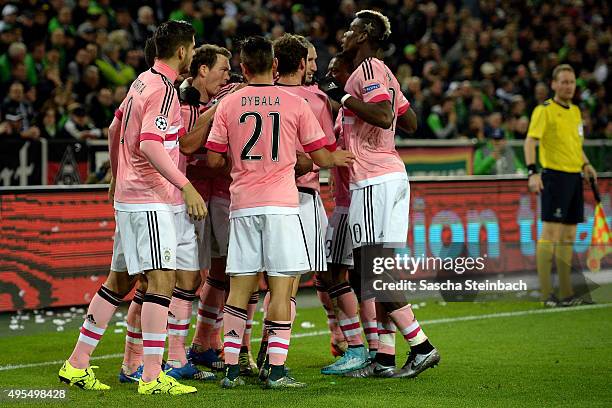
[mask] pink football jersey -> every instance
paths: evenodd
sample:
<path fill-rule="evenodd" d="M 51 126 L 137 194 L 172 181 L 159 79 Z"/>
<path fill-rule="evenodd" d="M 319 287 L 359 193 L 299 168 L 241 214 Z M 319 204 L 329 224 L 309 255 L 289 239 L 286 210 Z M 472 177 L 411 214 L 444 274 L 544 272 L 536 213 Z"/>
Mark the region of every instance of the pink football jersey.
<path fill-rule="evenodd" d="M 334 178 L 334 199 L 336 206 L 349 207 L 351 198 L 349 188 L 349 169 L 342 167 L 335 167 L 330 170 Z M 341 108 L 338 114 L 334 128 L 335 133 L 338 135 L 337 140 L 337 146 L 340 148 L 345 149 L 345 144 L 342 124 L 344 116 L 344 108 Z"/>
<path fill-rule="evenodd" d="M 350 178 L 351 188 L 359 188 L 394 179 L 407 178 L 405 167 L 403 162 L 395 148 L 395 129 L 397 118 L 406 112 L 410 104 L 403 94 L 396 78 L 381 60 L 374 58 L 366 58 L 351 75 L 345 87 L 345 91 L 357 98 L 368 103 L 375 103 L 383 101 L 391 101 L 394 116 L 391 128 L 385 129 L 371 125 L 362 120 L 349 110 L 345 108 L 343 130 L 347 149 L 357 156 L 350 172 Z"/>
<path fill-rule="evenodd" d="M 231 176 L 233 181 L 230 187 L 231 203 L 231 217 L 262 214 L 297 214 L 299 205 L 294 168 L 296 161 L 296 150 L 301 143 L 306 153 L 326 147 L 327 139 L 306 101 L 274 85 L 257 85 L 253 84 L 225 97 L 220 103 L 216 112 L 206 148 L 219 153 L 226 153 L 232 164 Z"/>
<path fill-rule="evenodd" d="M 199 151 L 188 156 L 180 154 L 180 165 L 179 169 L 185 173 L 187 177 L 194 187 L 203 198 L 205 202 L 209 202 L 212 180 L 209 175 L 210 169 L 207 167 L 205 153 Z M 181 104 L 181 112 L 187 133 L 192 130 L 197 120 L 207 109 L 203 106 L 197 106 L 186 104 Z"/>
<path fill-rule="evenodd" d="M 333 128 L 333 116 L 330 104 L 326 95 L 320 91 L 315 93 L 312 86 L 294 86 L 278 84 L 278 86 L 293 94 L 306 100 L 327 138 L 327 148 L 331 151 L 335 150 L 336 144 Z M 296 183 L 298 187 L 310 188 L 320 192 L 319 169 L 315 164 L 312 171 L 296 179 Z M 303 149 L 298 143 L 298 150 L 303 151 Z"/>
<path fill-rule="evenodd" d="M 162 210 L 174 211 L 178 189 L 160 174 L 140 152 L 140 141 L 145 140 L 153 140 L 164 144 L 167 151 L 178 148 L 178 138 L 184 134 L 178 98 L 173 83 L 178 73 L 158 59 L 153 68 L 140 74 L 132 84 L 125 99 L 116 113 L 121 122 L 117 177 L 115 195 L 115 209 L 123 211 L 139 211 Z M 179 163 L 177 155 L 175 162 Z"/>

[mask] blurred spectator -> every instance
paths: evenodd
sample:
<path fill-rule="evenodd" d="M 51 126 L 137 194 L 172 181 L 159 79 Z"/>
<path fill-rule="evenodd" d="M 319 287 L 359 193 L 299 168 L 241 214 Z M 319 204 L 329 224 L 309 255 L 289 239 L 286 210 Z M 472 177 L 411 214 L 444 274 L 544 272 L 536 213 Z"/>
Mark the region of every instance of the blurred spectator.
<path fill-rule="evenodd" d="M 106 43 L 103 48 L 103 53 L 102 57 L 96 60 L 96 64 L 108 84 L 112 86 L 123 85 L 129 85 L 134 78 L 135 80 L 136 74 L 133 68 L 120 60 L 120 47 L 114 43 Z"/>
<path fill-rule="evenodd" d="M 474 175 L 492 175 L 515 174 L 525 174 L 525 167 L 516 156 L 513 149 L 509 146 L 504 138 L 504 133 L 502 129 L 498 128 L 492 130 L 489 136 L 484 143 L 476 150 L 474 158 Z"/>
<path fill-rule="evenodd" d="M 426 123 L 434 137 L 438 139 L 448 139 L 457 136 L 457 116 L 454 107 L 454 100 L 450 97 L 445 97 L 443 100 L 441 105 L 435 105 L 427 119 Z"/>
<path fill-rule="evenodd" d="M 103 135 L 102 129 L 96 128 L 87 114 L 86 110 L 80 104 L 76 104 L 70 108 L 70 116 L 63 128 L 64 137 L 78 139 L 76 140 L 96 139 L 101 138 Z"/>
<path fill-rule="evenodd" d="M 40 137 L 47 139 L 51 139 L 56 138 L 59 134 L 57 123 L 57 114 L 56 110 L 52 108 L 49 108 L 44 111 L 39 119 L 38 124 L 40 131 Z"/>
<path fill-rule="evenodd" d="M 8 89 L 8 94 L 2 104 L 2 112 L 13 112 L 17 115 L 19 115 L 24 131 L 30 127 L 34 113 L 31 103 L 26 100 L 24 86 L 21 82 L 15 81 L 10 86 Z"/>
<path fill-rule="evenodd" d="M 154 34 L 156 28 L 155 19 L 154 13 L 152 8 L 148 6 L 143 6 L 138 9 L 137 16 L 137 23 L 138 27 L 139 35 L 143 42 L 138 44 L 139 46 L 144 47 L 144 42 L 148 38 Z"/>
<path fill-rule="evenodd" d="M 203 41 L 204 31 L 204 26 L 200 18 L 201 14 L 197 7 L 194 4 L 193 0 L 181 0 L 179 8 L 170 13 L 169 18 L 171 20 L 183 20 L 191 23 L 193 26 L 196 33 L 196 41 Z"/>
<path fill-rule="evenodd" d="M 20 112 L 13 107 L 9 107 L 5 112 L 6 112 L 3 116 L 3 120 L 0 124 L 0 136 L 15 139 L 30 139 L 35 140 L 40 137 L 40 130 L 35 126 L 31 126 L 27 128 L 24 127 L 24 119 Z"/>
<path fill-rule="evenodd" d="M 100 82 L 100 78 L 99 69 L 95 66 L 88 66 L 85 70 L 81 79 L 81 82 L 77 83 L 76 90 L 77 100 L 82 103 L 89 103 L 99 88 Z"/>
<path fill-rule="evenodd" d="M 108 128 L 114 116 L 113 97 L 111 89 L 107 88 L 101 88 L 98 92 L 95 98 L 92 99 L 89 110 L 89 116 L 96 127 L 101 129 Z"/>
<path fill-rule="evenodd" d="M 347 0 L 292 2 L 284 0 L 270 0 L 265 2 L 177 0 L 167 1 L 53 0 L 45 1 L 1 2 L 0 39 L 0 88 L 7 93 L 8 86 L 16 80 L 22 81 L 29 98 L 35 97 L 33 106 L 40 113 L 43 106 L 54 105 L 58 122 L 67 120 L 66 105 L 72 103 L 73 92 L 87 112 L 93 112 L 101 88 L 110 88 L 116 107 L 125 88 L 144 67 L 142 53 L 144 41 L 153 34 L 157 23 L 169 18 L 191 20 L 196 28 L 198 44 L 204 40 L 226 47 L 233 53 L 233 69 L 239 70 L 238 43 L 245 34 L 260 33 L 274 40 L 285 32 L 298 32 L 308 36 L 317 49 L 320 69 L 339 48 L 342 36 L 358 10 L 368 7 L 378 8 L 390 18 L 392 32 L 390 42 L 384 45 L 384 60 L 400 80 L 401 87 L 415 108 L 420 125 L 413 137 L 436 138 L 428 122 L 429 117 L 448 127 L 450 114 L 442 112 L 443 100 L 450 97 L 456 116 L 455 129 L 445 137 L 473 136 L 480 118 L 498 111 L 502 114 L 502 127 L 509 137 L 521 138 L 525 122 L 522 115 L 548 99 L 550 74 L 555 65 L 564 62 L 572 64 L 578 76 L 575 101 L 590 124 L 585 137 L 605 137 L 609 135 L 611 110 L 610 51 L 612 41 L 611 8 L 604 2 L 591 1 L 545 2 L 500 2 L 490 1 L 448 2 L 405 0 L 382 0 L 375 2 Z M 58 105 L 54 99 L 61 99 L 64 105 Z"/>

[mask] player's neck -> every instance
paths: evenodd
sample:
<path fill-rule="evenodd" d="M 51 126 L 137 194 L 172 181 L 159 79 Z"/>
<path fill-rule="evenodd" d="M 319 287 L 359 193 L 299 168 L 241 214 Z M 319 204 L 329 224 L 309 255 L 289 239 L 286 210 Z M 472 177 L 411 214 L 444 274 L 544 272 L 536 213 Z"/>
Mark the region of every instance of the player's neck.
<path fill-rule="evenodd" d="M 156 63 L 160 63 L 164 64 L 169 68 L 173 70 L 175 74 L 175 77 L 178 76 L 180 63 L 176 58 L 172 58 L 168 59 L 156 59 Z"/>
<path fill-rule="evenodd" d="M 298 77 L 298 76 L 294 74 L 289 74 L 291 75 L 281 75 L 277 81 L 277 84 L 283 86 L 297 86 L 302 85 L 302 79 Z"/>
<path fill-rule="evenodd" d="M 262 74 L 254 75 L 248 79 L 248 84 L 251 85 L 274 85 L 274 81 L 272 72 L 270 70 L 270 72 Z"/>
<path fill-rule="evenodd" d="M 375 58 L 377 53 L 376 54 L 376 50 L 371 49 L 369 46 L 365 46 L 361 48 L 357 51 L 357 52 L 354 59 L 355 67 L 358 67 L 365 59 L 370 58 Z"/>
<path fill-rule="evenodd" d="M 206 88 L 204 83 L 204 79 L 197 78 L 193 79 L 192 84 L 192 85 L 200 94 L 200 102 L 204 104 L 208 103 L 210 99 L 210 97 L 207 93 Z"/>

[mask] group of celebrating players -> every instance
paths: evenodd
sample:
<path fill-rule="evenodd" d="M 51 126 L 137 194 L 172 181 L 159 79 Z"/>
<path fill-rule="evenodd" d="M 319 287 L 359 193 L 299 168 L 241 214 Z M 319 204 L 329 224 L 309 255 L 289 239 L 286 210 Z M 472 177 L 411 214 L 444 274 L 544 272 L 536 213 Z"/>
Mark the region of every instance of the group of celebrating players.
<path fill-rule="evenodd" d="M 150 67 L 133 82 L 109 129 L 109 149 L 113 178 L 108 197 L 114 201 L 116 226 L 110 275 L 91 301 L 74 350 L 59 371 L 60 381 L 89 390 L 110 389 L 96 378 L 89 360 L 121 300 L 136 287 L 128 312 L 124 359 L 119 376 L 120 382 L 137 382 L 139 394 L 184 394 L 197 392 L 197 388 L 179 383 L 180 379 L 215 380 L 215 373 L 198 369 L 197 364 L 225 373 L 220 385 L 226 389 L 245 385 L 243 378 L 257 373 L 265 388 L 299 388 L 307 385 L 293 378 L 285 366 L 296 309 L 296 295 L 301 273 L 315 271 L 317 292 L 328 315 L 332 352 L 338 359 L 321 370 L 322 374 L 358 377 L 415 377 L 441 360 L 405 301 L 381 302 L 361 286 L 363 246 L 404 242 L 408 232 L 409 184 L 403 162 L 394 148 L 395 126 L 413 133 L 417 119 L 392 72 L 375 56 L 390 33 L 389 19 L 376 11 L 359 11 L 342 39 L 343 51 L 331 60 L 328 75 L 315 85 L 316 49 L 302 36 L 286 34 L 273 43 L 262 37 L 249 37 L 242 42 L 240 64 L 245 82 L 230 80 L 230 51 L 210 44 L 194 49 L 194 31 L 189 23 L 174 20 L 161 24 L 144 49 Z M 265 275 L 264 328 L 256 363 L 251 355 L 251 331 L 259 294 L 261 273 Z M 319 169 L 328 168 L 336 206 L 328 224 L 320 194 Z M 395 370 L 395 334 L 398 329 L 411 348 L 403 368 Z M 195 335 L 189 349 L 185 344 L 198 287 L 200 291 Z M 187 77 L 177 90 L 174 84 L 180 74 Z M 168 360 L 162 361 L 167 338 Z"/>

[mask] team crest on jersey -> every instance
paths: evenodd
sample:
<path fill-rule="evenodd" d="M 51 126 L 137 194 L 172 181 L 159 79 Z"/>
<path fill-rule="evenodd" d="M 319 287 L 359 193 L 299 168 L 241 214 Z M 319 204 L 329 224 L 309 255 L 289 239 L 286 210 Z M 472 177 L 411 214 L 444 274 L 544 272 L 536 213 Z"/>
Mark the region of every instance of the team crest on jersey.
<path fill-rule="evenodd" d="M 155 124 L 157 128 L 161 131 L 166 131 L 168 128 L 168 122 L 166 117 L 160 115 L 155 118 Z"/>
<path fill-rule="evenodd" d="M 367 86 L 363 88 L 363 92 L 364 94 L 380 88 L 380 84 L 373 84 L 368 86 Z"/>
<path fill-rule="evenodd" d="M 172 253 L 170 249 L 169 248 L 165 248 L 164 251 L 164 260 L 169 263 L 172 257 Z"/>

